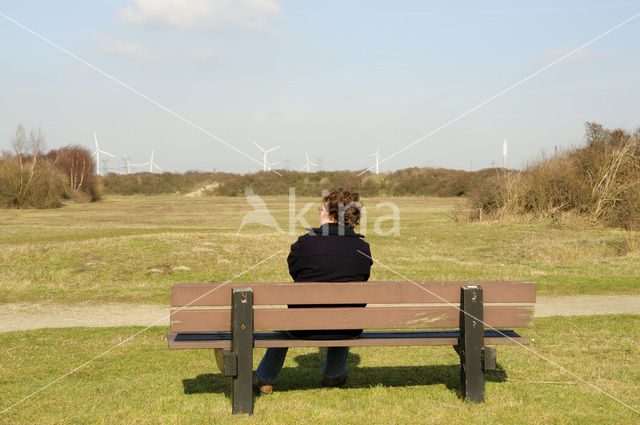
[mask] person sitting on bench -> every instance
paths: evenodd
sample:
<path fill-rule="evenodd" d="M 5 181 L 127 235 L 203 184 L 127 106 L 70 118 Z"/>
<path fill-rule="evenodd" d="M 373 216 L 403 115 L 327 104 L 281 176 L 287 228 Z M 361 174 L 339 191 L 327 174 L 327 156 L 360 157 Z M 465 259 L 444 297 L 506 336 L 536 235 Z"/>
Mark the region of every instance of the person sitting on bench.
<path fill-rule="evenodd" d="M 324 193 L 319 211 L 320 227 L 310 229 L 293 244 L 287 260 L 290 274 L 295 282 L 360 282 L 368 280 L 372 263 L 369 244 L 363 240 L 364 236 L 355 232 L 353 228 L 359 224 L 361 204 L 358 193 L 340 189 Z M 282 368 L 288 349 L 289 348 L 268 348 L 254 375 L 253 387 L 262 394 L 270 394 Z M 323 370 L 324 378 L 322 382 L 324 387 L 331 387 L 343 384 L 348 377 L 346 365 L 349 347 L 329 347 Z M 305 339 L 346 339 L 358 337 L 363 330 L 317 331 L 291 331 L 287 332 L 291 337 Z M 326 305 L 316 305 L 316 307 L 330 307 Z M 309 306 L 296 305 L 289 308 Z"/>

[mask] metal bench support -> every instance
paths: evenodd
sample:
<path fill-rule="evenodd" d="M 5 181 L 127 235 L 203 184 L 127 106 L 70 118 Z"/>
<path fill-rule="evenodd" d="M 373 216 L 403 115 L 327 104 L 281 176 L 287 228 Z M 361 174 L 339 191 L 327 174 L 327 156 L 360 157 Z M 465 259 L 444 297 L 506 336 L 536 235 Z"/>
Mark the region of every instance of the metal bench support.
<path fill-rule="evenodd" d="M 231 374 L 235 372 L 232 377 L 231 391 L 232 409 L 232 414 L 253 414 L 253 393 L 252 384 L 253 362 L 253 291 L 249 288 L 234 288 L 232 292 L 232 353 L 225 352 L 225 372 Z"/>
<path fill-rule="evenodd" d="M 484 332 L 483 321 L 483 293 L 481 287 L 469 286 L 461 288 L 460 336 L 459 341 L 459 350 L 461 366 L 461 385 L 462 397 L 466 400 L 474 402 L 484 402 L 484 395 L 485 389 L 483 363 Z"/>

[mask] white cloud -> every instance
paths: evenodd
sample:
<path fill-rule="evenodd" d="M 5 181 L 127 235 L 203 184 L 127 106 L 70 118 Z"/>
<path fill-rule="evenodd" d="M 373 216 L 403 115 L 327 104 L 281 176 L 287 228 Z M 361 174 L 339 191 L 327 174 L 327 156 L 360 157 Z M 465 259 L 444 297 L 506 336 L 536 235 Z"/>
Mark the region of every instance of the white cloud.
<path fill-rule="evenodd" d="M 564 59 L 562 62 L 575 62 L 596 60 L 603 59 L 610 59 L 616 56 L 611 52 L 597 52 L 584 48 L 580 50 Z M 547 64 L 559 59 L 576 49 L 576 47 L 570 47 L 562 47 L 551 49 L 543 56 L 542 63 Z"/>
<path fill-rule="evenodd" d="M 187 59 L 194 62 L 198 62 L 202 63 L 206 62 L 210 62 L 218 58 L 216 51 L 212 48 L 207 48 L 193 52 L 187 56 Z"/>
<path fill-rule="evenodd" d="M 151 25 L 190 30 L 208 30 L 230 28 L 234 27 L 249 28 L 261 32 L 266 30 L 266 21 L 270 18 L 278 15 L 281 11 L 280 5 L 274 0 L 131 0 L 133 4 L 120 9 L 119 14 L 122 21 L 133 24 L 142 25 Z"/>
<path fill-rule="evenodd" d="M 158 56 L 154 53 L 138 44 L 127 41 L 116 40 L 103 44 L 100 49 L 104 53 L 115 55 L 120 57 L 142 61 L 149 61 L 158 59 Z"/>

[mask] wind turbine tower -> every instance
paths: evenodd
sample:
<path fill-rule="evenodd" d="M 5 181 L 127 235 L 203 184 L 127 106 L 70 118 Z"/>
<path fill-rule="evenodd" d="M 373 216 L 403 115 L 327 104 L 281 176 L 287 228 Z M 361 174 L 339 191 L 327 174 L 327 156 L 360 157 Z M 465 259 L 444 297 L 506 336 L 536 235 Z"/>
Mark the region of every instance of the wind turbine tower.
<path fill-rule="evenodd" d="M 100 149 L 99 146 L 96 133 L 94 133 L 94 140 L 96 148 L 96 150 L 92 155 L 96 155 L 96 172 L 99 176 L 100 174 L 100 154 L 106 155 L 107 156 L 114 157 L 116 156 Z"/>
<path fill-rule="evenodd" d="M 381 157 L 380 158 L 379 151 L 379 147 L 380 149 L 379 145 L 376 151 L 377 152 L 370 154 L 373 156 L 375 156 L 375 173 L 378 174 L 379 174 L 379 161 Z"/>
<path fill-rule="evenodd" d="M 279 148 L 279 146 L 266 150 L 261 147 L 261 146 L 254 142 L 254 143 L 263 153 L 263 171 L 267 171 L 270 170 L 270 166 L 267 160 L 267 154 L 270 152 L 275 150 Z M 274 163 L 275 164 L 270 164 L 272 165 L 276 164 Z"/>
<path fill-rule="evenodd" d="M 503 144 L 503 169 L 506 169 L 507 165 L 507 139 L 504 139 Z"/>
<path fill-rule="evenodd" d="M 149 161 L 141 164 L 130 164 L 136 166 L 144 167 L 148 165 L 149 167 L 149 172 L 153 174 L 153 169 L 154 167 L 158 169 L 159 171 L 163 171 L 161 167 L 160 167 L 153 161 L 154 155 L 154 150 L 151 151 L 151 156 Z"/>
<path fill-rule="evenodd" d="M 300 171 L 304 171 L 306 167 L 306 172 L 309 173 L 310 173 L 310 166 L 318 166 L 318 164 L 316 163 L 311 162 L 309 159 L 308 152 L 309 151 L 305 150 L 306 162 L 300 170 Z"/>
<path fill-rule="evenodd" d="M 130 163 L 128 155 L 124 155 L 123 158 L 126 174 L 129 175 L 131 174 L 131 166 L 132 164 Z"/>
<path fill-rule="evenodd" d="M 153 171 L 153 167 L 156 167 L 159 171 L 163 171 L 162 170 L 153 160 L 154 154 L 154 150 L 152 150 L 151 153 L 151 157 L 149 163 L 149 167 L 151 174 Z"/>

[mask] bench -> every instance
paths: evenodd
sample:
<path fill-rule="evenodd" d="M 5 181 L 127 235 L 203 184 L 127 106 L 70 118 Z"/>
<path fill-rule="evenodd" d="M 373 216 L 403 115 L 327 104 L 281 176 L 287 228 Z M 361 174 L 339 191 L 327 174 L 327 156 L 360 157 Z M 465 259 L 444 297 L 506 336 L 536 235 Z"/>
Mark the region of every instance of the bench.
<path fill-rule="evenodd" d="M 486 345 L 525 343 L 529 341 L 509 328 L 530 326 L 536 295 L 536 282 L 306 282 L 291 283 L 177 284 L 172 287 L 172 307 L 168 343 L 170 349 L 221 349 L 223 375 L 231 377 L 232 413 L 253 413 L 253 348 L 283 347 L 362 346 L 407 346 L 452 345 L 460 356 L 461 395 L 467 401 L 484 402 L 484 371 L 496 369 L 496 351 Z M 367 329 L 360 338 L 344 340 L 304 340 L 291 338 L 282 330 L 327 330 L 331 329 Z M 352 304 L 366 304 L 366 307 L 322 307 L 286 308 L 290 304 L 319 305 Z"/>

